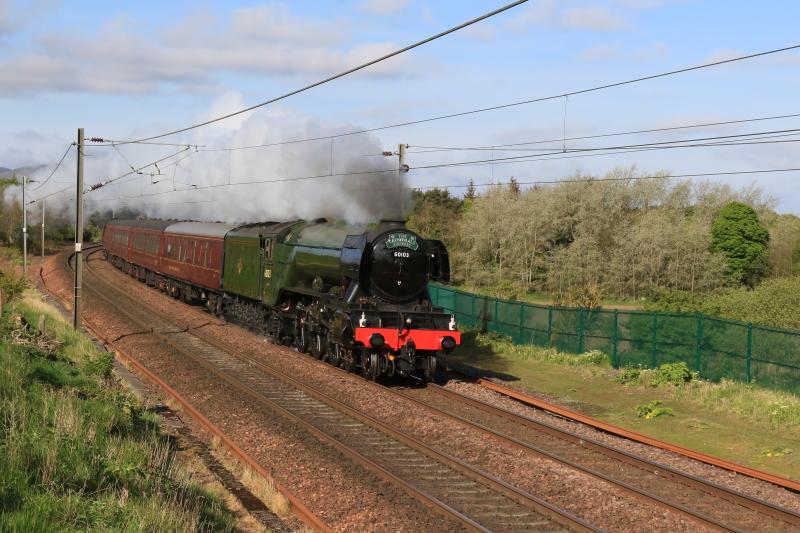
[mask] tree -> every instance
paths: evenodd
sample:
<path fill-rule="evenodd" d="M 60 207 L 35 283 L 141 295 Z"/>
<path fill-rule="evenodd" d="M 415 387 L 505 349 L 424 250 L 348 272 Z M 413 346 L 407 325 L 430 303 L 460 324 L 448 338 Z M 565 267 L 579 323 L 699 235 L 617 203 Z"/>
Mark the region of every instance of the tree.
<path fill-rule="evenodd" d="M 725 205 L 720 211 L 712 227 L 712 240 L 711 247 L 712 251 L 720 252 L 726 257 L 727 273 L 732 280 L 752 287 L 765 275 L 768 269 L 768 254 L 769 232 L 760 222 L 754 209 L 748 205 L 737 201 L 733 201 Z"/>
<path fill-rule="evenodd" d="M 408 217 L 408 226 L 417 231 L 426 238 L 440 239 L 449 244 L 462 202 L 459 198 L 454 197 L 445 189 L 436 188 L 424 192 L 414 191 L 414 207 Z"/>
<path fill-rule="evenodd" d="M 464 195 L 464 199 L 467 200 L 472 200 L 475 198 L 476 194 L 476 190 L 473 179 L 470 179 L 468 186 Z"/>

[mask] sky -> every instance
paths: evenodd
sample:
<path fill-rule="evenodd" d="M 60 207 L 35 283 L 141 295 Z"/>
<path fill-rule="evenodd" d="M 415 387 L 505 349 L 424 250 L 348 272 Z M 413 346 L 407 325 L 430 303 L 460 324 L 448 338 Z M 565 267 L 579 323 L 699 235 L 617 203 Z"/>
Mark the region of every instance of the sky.
<path fill-rule="evenodd" d="M 90 136 L 121 140 L 161 133 L 239 109 L 301 87 L 500 7 L 505 2 L 393 0 L 258 2 L 80 2 L 0 0 L 0 167 L 44 166 L 32 174 L 40 182 L 52 169 L 82 126 Z M 432 165 L 519 155 L 508 151 L 424 151 L 431 147 L 476 147 L 800 113 L 800 51 L 793 51 L 595 92 L 467 116 L 294 145 L 229 152 L 196 152 L 175 166 L 134 175 L 86 195 L 91 205 L 151 207 L 158 216 L 191 216 L 199 206 L 215 206 L 225 218 L 313 216 L 319 210 L 341 217 L 356 186 L 361 189 L 355 222 L 374 216 L 370 203 L 384 204 L 393 186 L 448 186 L 459 195 L 467 182 L 557 180 L 577 173 L 602 176 L 616 168 L 635 166 L 643 175 L 662 171 L 683 174 L 799 167 L 797 143 L 706 147 L 559 158 L 460 167 L 418 168 Z M 211 148 L 260 144 L 331 135 L 558 94 L 796 44 L 800 3 L 790 1 L 611 0 L 532 0 L 519 7 L 373 67 L 244 115 L 162 140 Z M 531 147 L 579 149 L 798 128 L 800 117 L 749 123 L 598 139 L 560 141 Z M 87 186 L 179 151 L 181 147 L 124 145 L 86 148 Z M 755 183 L 775 199 L 779 212 L 800 213 L 800 172 L 715 177 L 738 188 Z M 397 160 L 379 155 L 383 150 L 396 151 L 399 143 L 408 144 L 409 172 L 401 178 L 382 174 L 378 180 L 346 176 L 258 185 L 169 192 L 177 188 L 396 168 Z M 71 152 L 49 182 L 31 193 L 33 199 L 69 185 L 75 178 L 75 155 Z"/>

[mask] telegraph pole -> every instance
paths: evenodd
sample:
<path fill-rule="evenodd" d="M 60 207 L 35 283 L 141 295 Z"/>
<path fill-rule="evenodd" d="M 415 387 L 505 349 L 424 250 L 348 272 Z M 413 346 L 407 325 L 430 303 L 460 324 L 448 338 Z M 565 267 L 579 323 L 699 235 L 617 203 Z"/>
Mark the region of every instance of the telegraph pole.
<path fill-rule="evenodd" d="M 77 169 L 76 202 L 75 246 L 75 258 L 74 299 L 73 307 L 74 311 L 73 325 L 77 331 L 80 327 L 80 311 L 82 275 L 83 207 L 83 159 L 84 129 L 79 127 L 77 138 Z"/>
<path fill-rule="evenodd" d="M 405 163 L 407 144 L 399 144 L 397 153 L 398 157 L 398 190 L 400 205 L 400 211 L 399 216 L 404 217 L 404 201 L 403 194 L 404 196 L 403 185 L 404 182 L 402 176 L 409 171 L 409 166 Z"/>
<path fill-rule="evenodd" d="M 42 260 L 44 260 L 45 254 L 45 201 L 43 198 L 42 202 L 41 225 L 41 254 Z M 43 267 L 43 262 L 42 265 Z"/>
<path fill-rule="evenodd" d="M 26 275 L 27 273 L 27 218 L 26 195 L 26 190 L 27 176 L 22 176 L 22 199 L 23 221 L 23 229 L 22 227 L 23 235 L 23 274 Z"/>

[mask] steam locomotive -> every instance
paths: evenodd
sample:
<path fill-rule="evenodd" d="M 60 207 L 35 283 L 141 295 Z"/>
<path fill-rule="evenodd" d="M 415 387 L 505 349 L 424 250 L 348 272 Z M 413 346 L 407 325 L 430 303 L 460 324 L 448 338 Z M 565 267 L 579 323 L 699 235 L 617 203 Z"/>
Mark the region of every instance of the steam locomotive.
<path fill-rule="evenodd" d="M 366 379 L 395 375 L 433 380 L 439 360 L 462 341 L 453 316 L 432 305 L 427 288 L 429 281 L 449 281 L 449 259 L 442 241 L 423 239 L 400 223 L 384 222 L 370 227 L 352 226 L 320 219 L 313 221 L 267 222 L 235 226 L 221 223 L 180 222 L 164 220 L 114 220 L 107 223 L 102 234 L 106 257 L 115 267 L 187 303 L 201 304 L 212 314 L 254 329 L 277 341 L 354 372 L 359 369 Z"/>

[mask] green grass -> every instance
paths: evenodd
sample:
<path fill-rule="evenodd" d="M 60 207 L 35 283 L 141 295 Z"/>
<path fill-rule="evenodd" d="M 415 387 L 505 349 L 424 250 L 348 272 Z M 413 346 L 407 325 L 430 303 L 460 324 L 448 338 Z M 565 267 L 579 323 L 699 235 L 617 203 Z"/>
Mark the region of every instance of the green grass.
<path fill-rule="evenodd" d="M 126 531 L 224 531 L 232 529 L 233 518 L 223 509 L 219 500 L 192 482 L 170 442 L 159 430 L 157 418 L 147 412 L 135 398 L 116 387 L 111 380 L 112 358 L 99 351 L 84 337 L 74 333 L 53 308 L 41 301 L 34 291 L 28 291 L 6 308 L 0 324 L 0 496 L 0 531 L 113 530 Z M 38 324 L 44 324 L 44 335 L 38 331 Z"/>
<path fill-rule="evenodd" d="M 603 420 L 673 443 L 795 479 L 800 479 L 800 397 L 796 394 L 762 388 L 757 385 L 729 381 L 711 382 L 674 365 L 665 365 L 659 369 L 612 369 L 607 358 L 597 353 L 575 355 L 529 345 L 513 345 L 506 338 L 493 334 L 466 333 L 462 346 L 450 356 L 453 361 L 469 364 L 523 389 L 547 394 L 562 404 Z M 646 418 L 645 405 L 665 410 L 662 415 Z"/>

